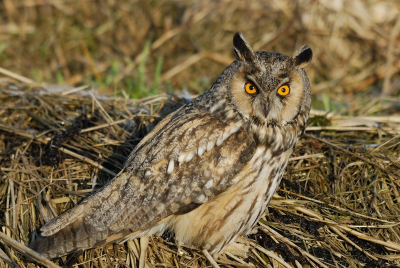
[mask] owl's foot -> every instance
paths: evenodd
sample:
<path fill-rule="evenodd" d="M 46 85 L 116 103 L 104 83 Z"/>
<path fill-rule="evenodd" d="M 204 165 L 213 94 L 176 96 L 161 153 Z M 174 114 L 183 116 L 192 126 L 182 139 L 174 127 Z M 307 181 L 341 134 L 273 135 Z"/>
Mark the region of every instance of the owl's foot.
<path fill-rule="evenodd" d="M 228 254 L 228 255 L 231 254 L 235 256 L 243 258 L 247 258 L 248 256 L 248 252 L 250 249 L 250 245 L 246 244 L 241 241 L 238 241 L 231 244 L 223 250 L 223 253 Z"/>

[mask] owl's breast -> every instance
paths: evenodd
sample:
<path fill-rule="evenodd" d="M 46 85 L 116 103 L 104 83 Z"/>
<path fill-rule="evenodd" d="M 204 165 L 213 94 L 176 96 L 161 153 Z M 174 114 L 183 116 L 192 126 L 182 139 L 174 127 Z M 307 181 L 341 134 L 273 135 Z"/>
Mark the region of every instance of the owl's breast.
<path fill-rule="evenodd" d="M 233 178 L 236 183 L 222 193 L 187 214 L 176 216 L 171 222 L 171 229 L 174 230 L 177 240 L 185 244 L 194 244 L 208 250 L 213 254 L 216 254 L 235 240 L 239 235 L 248 233 L 253 227 L 261 216 L 280 182 L 282 176 L 286 167 L 288 159 L 293 150 L 291 149 L 276 155 L 272 149 L 264 146 L 258 146 L 253 156 L 242 171 Z"/>
<path fill-rule="evenodd" d="M 249 216 L 246 220 L 246 225 L 242 232 L 246 233 L 250 232 L 252 228 L 263 214 L 267 206 L 280 183 L 282 177 L 286 168 L 289 158 L 293 151 L 293 148 L 289 148 L 285 151 L 276 154 L 271 148 L 267 148 L 263 146 L 259 146 L 256 151 L 256 153 L 251 161 L 254 172 L 254 177 L 245 180 L 246 183 L 243 188 L 245 189 L 249 189 L 249 193 L 248 198 L 252 199 L 253 202 L 249 208 L 248 214 Z"/>

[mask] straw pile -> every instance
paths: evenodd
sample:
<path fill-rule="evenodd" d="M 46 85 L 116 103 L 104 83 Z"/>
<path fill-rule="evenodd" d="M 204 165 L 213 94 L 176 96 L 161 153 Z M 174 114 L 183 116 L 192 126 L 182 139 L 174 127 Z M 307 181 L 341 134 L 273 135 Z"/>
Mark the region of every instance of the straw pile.
<path fill-rule="evenodd" d="M 223 267 L 347 267 L 372 267 L 400 265 L 400 191 L 400 117 L 344 117 L 322 114 L 314 111 L 308 130 L 291 159 L 282 184 L 254 234 L 239 241 L 250 246 L 248 257 L 239 257 L 228 254 L 217 261 Z M 0 124 L 1 178 L 0 182 L 2 239 L 1 262 L 24 267 L 36 267 L 28 252 L 17 243 L 27 244 L 37 228 L 55 216 L 74 206 L 112 178 L 122 166 L 128 154 L 158 120 L 184 103 L 182 99 L 166 95 L 161 95 L 139 100 L 100 97 L 91 89 L 39 86 L 2 78 L 0 82 L 1 120 Z M 138 241 L 134 240 L 121 245 L 112 245 L 87 251 L 75 258 L 56 260 L 59 265 L 80 264 L 84 267 L 120 267 L 136 265 L 140 250 Z M 149 267 L 211 267 L 209 262 L 196 248 L 184 248 L 184 253 L 178 252 L 171 236 L 152 237 L 147 260 Z"/>

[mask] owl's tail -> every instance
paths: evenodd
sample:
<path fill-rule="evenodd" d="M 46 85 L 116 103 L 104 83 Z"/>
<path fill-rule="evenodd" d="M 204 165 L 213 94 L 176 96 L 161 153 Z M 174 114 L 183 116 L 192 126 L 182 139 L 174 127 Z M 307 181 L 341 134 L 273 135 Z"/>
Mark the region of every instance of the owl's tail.
<path fill-rule="evenodd" d="M 52 259 L 72 253 L 82 249 L 86 249 L 91 248 L 108 243 L 107 239 L 108 231 L 101 232 L 93 230 L 90 226 L 86 226 L 80 218 L 66 227 L 53 234 L 48 236 L 40 235 L 31 243 L 30 248 L 50 259 Z"/>
<path fill-rule="evenodd" d="M 55 233 L 47 236 L 40 235 L 31 243 L 29 247 L 49 259 L 52 259 L 70 254 L 82 250 L 98 247 L 117 242 L 123 242 L 127 240 L 147 235 L 148 231 L 143 232 L 139 231 L 135 231 L 133 232 L 128 229 L 116 233 L 112 232 L 108 229 L 100 231 L 97 230 L 91 225 L 86 224 L 82 219 L 79 219 Z"/>
<path fill-rule="evenodd" d="M 30 248 L 50 259 L 63 256 L 79 250 L 83 250 L 123 240 L 126 237 L 131 235 L 132 230 L 123 228 L 116 229 L 111 225 L 122 213 L 125 203 L 119 202 L 118 193 L 120 192 L 114 189 L 119 189 L 121 182 L 125 177 L 117 176 L 109 185 L 104 187 L 94 194 L 86 199 L 78 205 L 51 220 L 41 227 L 39 236 L 31 243 Z"/>
<path fill-rule="evenodd" d="M 107 185 L 91 196 L 86 199 L 78 205 L 53 219 L 40 228 L 41 234 L 31 243 L 30 247 L 37 252 L 51 259 L 69 254 L 79 250 L 83 250 L 96 247 L 137 237 L 147 232 L 147 227 L 143 230 L 140 229 L 142 222 L 137 221 L 137 224 L 124 225 L 126 207 L 128 203 L 121 201 L 121 189 L 125 189 L 124 182 L 125 184 L 130 173 L 122 172 Z M 136 210 L 130 209 L 131 213 L 136 213 Z M 134 209 L 136 204 L 129 203 Z M 126 194 L 123 198 L 127 198 Z"/>

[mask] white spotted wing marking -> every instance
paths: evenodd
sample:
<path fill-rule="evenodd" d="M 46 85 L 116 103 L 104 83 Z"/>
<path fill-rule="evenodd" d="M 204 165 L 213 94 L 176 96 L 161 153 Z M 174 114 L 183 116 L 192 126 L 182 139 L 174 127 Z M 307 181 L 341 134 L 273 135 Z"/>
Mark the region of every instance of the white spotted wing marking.
<path fill-rule="evenodd" d="M 236 123 L 235 125 L 226 127 L 224 131 L 222 134 L 207 142 L 208 143 L 202 142 L 200 142 L 200 144 L 197 149 L 196 147 L 195 149 L 188 152 L 182 152 L 179 156 L 177 160 L 178 160 L 179 164 L 181 164 L 185 162 L 187 163 L 193 159 L 196 154 L 201 157 L 206 151 L 208 152 L 212 150 L 216 144 L 216 146 L 221 146 L 222 143 L 241 128 L 242 124 L 240 123 Z M 170 170 L 169 167 L 168 165 L 168 170 Z"/>
<path fill-rule="evenodd" d="M 170 174 L 173 172 L 174 168 L 174 160 L 171 159 L 169 162 L 167 170 L 167 173 Z"/>
<path fill-rule="evenodd" d="M 197 152 L 198 156 L 200 156 L 201 157 L 204 153 L 206 149 L 206 147 L 204 146 L 199 146 L 199 149 L 198 147 Z"/>
<path fill-rule="evenodd" d="M 213 141 L 209 141 L 207 144 L 207 151 L 211 151 L 213 148 L 215 144 Z"/>
<path fill-rule="evenodd" d="M 214 182 L 211 178 L 204 186 L 206 189 L 209 189 L 213 186 Z"/>
<path fill-rule="evenodd" d="M 185 160 L 186 162 L 186 163 L 190 161 L 191 159 L 192 161 L 192 157 L 193 158 L 195 154 L 193 152 L 189 152 L 186 156 Z"/>

